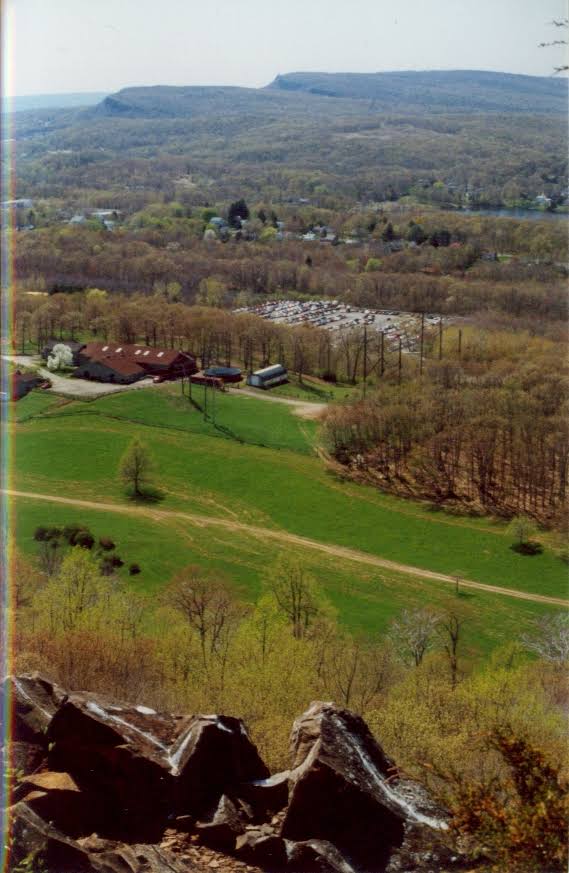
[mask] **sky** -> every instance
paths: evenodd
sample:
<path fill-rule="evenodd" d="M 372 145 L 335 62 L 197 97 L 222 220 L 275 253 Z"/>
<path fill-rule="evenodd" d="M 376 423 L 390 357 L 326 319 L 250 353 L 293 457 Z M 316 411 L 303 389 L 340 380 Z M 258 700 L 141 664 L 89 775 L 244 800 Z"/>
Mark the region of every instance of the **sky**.
<path fill-rule="evenodd" d="M 112 92 L 133 85 L 234 85 L 257 87 L 268 84 L 277 74 L 295 71 L 362 72 L 419 69 L 479 69 L 547 76 L 565 61 L 563 47 L 539 48 L 537 44 L 569 35 L 550 23 L 568 16 L 566 0 L 314 0 L 2 0 L 3 93 L 10 96 L 88 91 Z"/>

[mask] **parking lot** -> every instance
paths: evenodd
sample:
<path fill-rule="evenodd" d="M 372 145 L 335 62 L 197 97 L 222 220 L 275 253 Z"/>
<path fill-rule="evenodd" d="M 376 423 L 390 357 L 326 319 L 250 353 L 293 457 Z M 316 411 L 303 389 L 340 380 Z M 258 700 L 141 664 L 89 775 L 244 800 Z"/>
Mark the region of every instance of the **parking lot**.
<path fill-rule="evenodd" d="M 239 309 L 235 312 L 248 312 L 271 321 L 293 325 L 311 325 L 335 332 L 366 326 L 371 329 L 385 334 L 386 340 L 397 346 L 401 338 L 403 350 L 410 352 L 415 350 L 420 330 L 421 318 L 420 314 L 395 310 L 379 310 L 359 308 L 334 300 L 300 301 L 283 300 L 266 302 L 257 306 Z M 439 323 L 440 316 L 436 314 L 425 314 L 425 326 L 430 329 Z"/>

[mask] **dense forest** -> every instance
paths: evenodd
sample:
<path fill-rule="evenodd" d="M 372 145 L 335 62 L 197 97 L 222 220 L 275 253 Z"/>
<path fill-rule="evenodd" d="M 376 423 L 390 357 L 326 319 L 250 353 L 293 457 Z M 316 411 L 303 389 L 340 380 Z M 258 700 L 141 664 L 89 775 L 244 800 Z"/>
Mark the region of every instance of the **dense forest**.
<path fill-rule="evenodd" d="M 279 203 L 308 198 L 313 205 L 332 208 L 411 197 L 420 202 L 454 206 L 535 205 L 535 198 L 544 195 L 546 208 L 562 208 L 567 198 L 565 80 L 481 73 L 411 74 L 383 74 L 381 87 L 375 85 L 377 77 L 349 77 L 332 77 L 339 96 L 326 96 L 305 87 L 306 81 L 321 74 L 293 74 L 277 78 L 270 88 L 260 89 L 200 87 L 188 88 L 129 88 L 108 97 L 94 108 L 22 111 L 11 117 L 17 162 L 17 197 L 53 197 L 106 192 L 118 209 L 129 209 L 130 202 L 158 195 L 203 204 L 245 196 Z M 408 102 L 411 88 L 416 103 Z M 385 104 L 379 94 L 390 97 Z"/>

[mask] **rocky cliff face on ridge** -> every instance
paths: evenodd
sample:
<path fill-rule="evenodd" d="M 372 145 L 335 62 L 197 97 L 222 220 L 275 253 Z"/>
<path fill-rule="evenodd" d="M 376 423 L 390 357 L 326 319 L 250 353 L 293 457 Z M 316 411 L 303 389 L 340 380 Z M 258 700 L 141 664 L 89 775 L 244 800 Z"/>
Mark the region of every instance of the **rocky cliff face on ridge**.
<path fill-rule="evenodd" d="M 67 692 L 38 675 L 6 678 L 3 686 L 14 711 L 10 766 L 18 773 L 9 810 L 10 869 L 53 873 L 201 873 L 215 869 L 223 871 L 284 871 L 295 873 L 404 873 L 465 869 L 462 858 L 445 846 L 446 815 L 418 784 L 401 778 L 361 718 L 330 703 L 315 702 L 294 723 L 291 738 L 291 767 L 286 772 L 271 775 L 240 719 L 219 715 L 173 715 L 83 692 Z"/>

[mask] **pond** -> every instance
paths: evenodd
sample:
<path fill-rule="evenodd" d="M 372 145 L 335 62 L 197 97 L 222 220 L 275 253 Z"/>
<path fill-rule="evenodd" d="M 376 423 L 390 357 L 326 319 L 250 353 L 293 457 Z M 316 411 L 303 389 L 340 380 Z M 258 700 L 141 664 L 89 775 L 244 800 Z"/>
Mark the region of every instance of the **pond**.
<path fill-rule="evenodd" d="M 562 213 L 548 212 L 523 208 L 493 207 L 495 208 L 479 209 L 463 208 L 455 210 L 458 213 L 470 215 L 478 215 L 490 217 L 508 217 L 527 220 L 565 220 L 569 219 L 569 213 Z"/>

